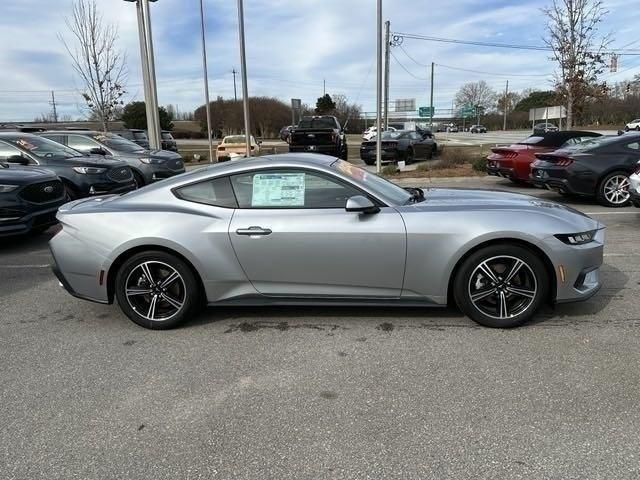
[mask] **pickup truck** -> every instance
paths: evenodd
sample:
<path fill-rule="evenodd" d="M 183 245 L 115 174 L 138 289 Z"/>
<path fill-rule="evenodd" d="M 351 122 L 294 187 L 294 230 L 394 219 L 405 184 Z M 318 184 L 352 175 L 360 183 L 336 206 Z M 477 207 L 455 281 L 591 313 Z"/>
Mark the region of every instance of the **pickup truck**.
<path fill-rule="evenodd" d="M 296 127 L 292 128 L 290 132 L 289 143 L 289 152 L 303 152 L 318 153 L 330 155 L 346 160 L 348 153 L 346 134 L 345 130 L 334 116 L 308 116 L 301 119 Z"/>

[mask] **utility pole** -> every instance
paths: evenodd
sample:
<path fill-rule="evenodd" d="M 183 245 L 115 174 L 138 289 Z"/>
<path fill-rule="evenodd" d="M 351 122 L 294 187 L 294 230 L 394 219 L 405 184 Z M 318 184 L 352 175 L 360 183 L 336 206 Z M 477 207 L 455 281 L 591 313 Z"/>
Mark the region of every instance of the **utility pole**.
<path fill-rule="evenodd" d="M 326 79 L 323 79 L 323 96 L 327 95 L 326 94 Z"/>
<path fill-rule="evenodd" d="M 201 27 L 202 55 L 204 78 L 205 105 L 207 125 L 207 133 L 209 152 L 209 163 L 213 163 L 214 158 L 213 151 L 211 115 L 211 111 L 209 95 L 208 79 L 207 56 L 206 51 L 204 11 L 203 0 L 200 0 Z"/>
<path fill-rule="evenodd" d="M 376 122 L 377 126 L 376 143 L 376 170 L 378 174 L 381 172 L 382 148 L 381 143 L 381 135 L 382 117 L 381 113 L 382 91 L 382 81 L 383 71 L 382 58 L 383 54 L 382 49 L 382 0 L 377 0 L 377 26 L 376 30 L 377 34 L 377 62 L 376 97 Z"/>
<path fill-rule="evenodd" d="M 244 23 L 243 0 L 238 0 L 237 4 L 238 12 L 239 34 L 239 42 L 241 62 L 242 89 L 243 97 L 243 103 L 244 121 L 246 145 L 246 156 L 251 157 L 251 134 L 250 127 L 249 104 L 247 78 L 246 57 L 245 46 Z"/>
<path fill-rule="evenodd" d="M 432 130 L 433 126 L 434 103 L 434 68 L 435 64 L 433 61 L 431 64 L 431 75 L 430 96 L 430 127 Z"/>
<path fill-rule="evenodd" d="M 384 62 L 385 60 L 384 73 L 384 131 L 388 130 L 389 102 L 389 84 L 390 82 L 389 77 L 390 67 L 389 69 L 390 55 L 390 22 L 386 20 L 385 25 L 385 55 Z"/>
<path fill-rule="evenodd" d="M 56 124 L 58 122 L 58 118 L 56 104 L 54 91 L 52 89 L 51 93 L 51 97 L 52 99 L 50 103 L 51 103 L 53 110 L 53 119 Z"/>
<path fill-rule="evenodd" d="M 236 74 L 235 67 L 232 71 L 233 75 L 234 94 L 234 99 L 237 103 L 237 97 L 236 80 Z"/>
<path fill-rule="evenodd" d="M 506 84 L 504 102 L 503 108 L 504 108 L 503 130 L 504 131 L 506 131 L 507 118 L 508 104 L 507 106 L 508 98 L 508 92 L 509 82 L 507 79 Z"/>

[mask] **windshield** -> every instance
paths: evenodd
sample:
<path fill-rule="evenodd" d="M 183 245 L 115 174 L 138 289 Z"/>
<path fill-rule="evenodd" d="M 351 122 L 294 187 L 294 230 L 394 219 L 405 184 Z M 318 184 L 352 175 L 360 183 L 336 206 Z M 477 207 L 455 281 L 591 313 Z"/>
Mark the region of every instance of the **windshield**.
<path fill-rule="evenodd" d="M 139 152 L 144 150 L 141 146 L 118 135 L 111 134 L 107 133 L 107 134 L 94 135 L 92 138 L 97 141 L 114 150 L 127 153 Z"/>
<path fill-rule="evenodd" d="M 79 152 L 56 142 L 45 138 L 33 135 L 19 135 L 21 136 L 9 137 L 10 138 L 4 137 L 4 139 L 17 146 L 40 158 L 67 158 L 82 157 L 83 155 Z"/>
<path fill-rule="evenodd" d="M 246 137 L 242 135 L 238 135 L 240 136 L 228 136 L 223 139 L 223 143 L 228 144 L 244 144 L 246 141 Z M 251 144 L 255 143 L 255 140 L 253 136 L 251 136 Z"/>
<path fill-rule="evenodd" d="M 381 139 L 385 140 L 386 139 L 397 139 L 406 132 L 400 131 L 386 131 L 381 134 Z"/>
<path fill-rule="evenodd" d="M 593 149 L 611 144 L 617 143 L 621 141 L 621 136 L 602 136 L 586 140 L 574 145 L 563 147 L 562 150 L 576 152 L 580 152 L 587 151 Z"/>
<path fill-rule="evenodd" d="M 336 170 L 352 179 L 358 183 L 368 188 L 374 193 L 378 193 L 384 197 L 392 200 L 394 204 L 403 205 L 412 197 L 410 193 L 387 180 L 353 165 L 353 164 L 342 160 L 338 160 L 331 165 Z"/>
<path fill-rule="evenodd" d="M 162 132 L 161 134 L 161 138 L 165 140 L 173 140 L 172 134 L 167 132 Z"/>
<path fill-rule="evenodd" d="M 334 118 L 314 118 L 312 119 L 303 119 L 298 123 L 298 128 L 336 128 L 336 124 Z"/>
<path fill-rule="evenodd" d="M 144 132 L 133 132 L 133 136 L 135 139 L 142 140 L 148 140 L 147 134 Z"/>

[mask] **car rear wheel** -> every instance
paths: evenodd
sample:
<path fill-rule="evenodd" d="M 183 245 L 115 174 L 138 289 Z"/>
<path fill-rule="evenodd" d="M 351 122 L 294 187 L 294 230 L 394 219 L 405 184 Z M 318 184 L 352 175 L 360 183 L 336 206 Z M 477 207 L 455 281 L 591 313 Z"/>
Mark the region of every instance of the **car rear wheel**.
<path fill-rule="evenodd" d="M 199 301 L 199 292 L 198 283 L 190 267 L 183 261 L 175 256 L 165 252 L 157 251 L 150 251 L 137 254 L 128 259 L 117 272 L 115 284 L 116 296 L 119 305 L 123 312 L 133 321 L 139 325 L 151 329 L 169 329 L 177 326 L 190 318 L 197 308 Z"/>
<path fill-rule="evenodd" d="M 597 199 L 599 203 L 605 206 L 613 208 L 623 207 L 628 205 L 630 201 L 629 187 L 630 185 L 628 176 L 625 172 L 617 171 L 609 174 L 603 178 L 598 187 L 597 194 Z"/>
<path fill-rule="evenodd" d="M 548 276 L 542 260 L 528 249 L 517 245 L 499 244 L 482 248 L 468 257 L 460 267 L 454 281 L 454 297 L 458 306 L 469 318 L 482 325 L 495 328 L 510 328 L 518 326 L 531 319 L 548 295 Z"/>
<path fill-rule="evenodd" d="M 407 165 L 413 163 L 415 160 L 415 154 L 413 149 L 411 148 L 409 148 L 406 153 L 405 158 L 405 162 Z"/>

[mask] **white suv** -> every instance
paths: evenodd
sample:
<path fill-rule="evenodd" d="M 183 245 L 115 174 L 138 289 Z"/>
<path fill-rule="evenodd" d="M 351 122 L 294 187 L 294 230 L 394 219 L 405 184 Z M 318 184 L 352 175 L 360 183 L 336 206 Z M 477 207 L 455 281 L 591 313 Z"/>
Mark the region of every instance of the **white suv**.
<path fill-rule="evenodd" d="M 377 127 L 376 126 L 372 126 L 365 130 L 365 131 L 362 138 L 364 141 L 369 141 L 373 139 L 376 135 L 377 131 Z M 387 131 L 396 131 L 395 127 L 388 126 Z"/>
<path fill-rule="evenodd" d="M 627 132 L 633 130 L 640 131 L 640 119 L 636 119 L 631 122 L 627 124 L 626 123 L 625 130 Z"/>

